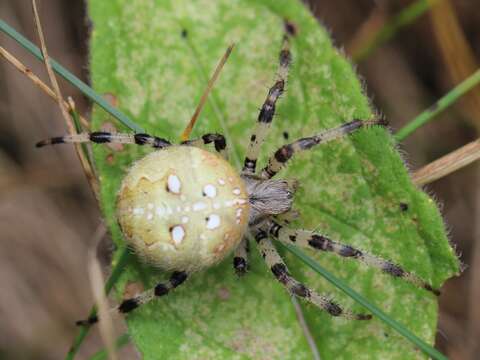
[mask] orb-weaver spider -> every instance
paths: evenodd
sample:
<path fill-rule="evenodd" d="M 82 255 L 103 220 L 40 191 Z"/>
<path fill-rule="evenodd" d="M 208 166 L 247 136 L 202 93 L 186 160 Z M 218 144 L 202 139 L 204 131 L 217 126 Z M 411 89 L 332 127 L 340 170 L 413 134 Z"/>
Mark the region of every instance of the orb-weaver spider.
<path fill-rule="evenodd" d="M 151 264 L 172 273 L 169 279 L 134 297 L 124 300 L 116 309 L 122 313 L 127 313 L 157 297 L 163 296 L 184 282 L 190 274 L 216 264 L 234 251 L 233 265 L 237 274 L 243 275 L 247 270 L 248 235 L 252 235 L 264 260 L 278 281 L 291 293 L 312 303 L 332 315 L 359 320 L 369 320 L 371 315 L 354 313 L 341 307 L 326 296 L 319 294 L 293 278 L 270 239 L 333 253 L 343 257 L 355 259 L 395 277 L 401 278 L 438 295 L 438 291 L 420 278 L 389 261 L 333 240 L 317 232 L 289 227 L 289 219 L 296 216 L 292 204 L 297 182 L 274 178 L 291 158 L 320 144 L 338 139 L 366 127 L 386 124 L 383 120 L 353 120 L 333 129 L 283 145 L 270 158 L 267 164 L 260 172 L 256 172 L 257 158 L 273 119 L 277 101 L 284 91 L 291 59 L 289 47 L 289 31 L 288 26 L 279 57 L 278 79 L 270 89 L 259 114 L 256 126 L 252 133 L 241 173 L 237 173 L 227 162 L 226 139 L 220 134 L 205 134 L 199 139 L 184 141 L 178 145 L 173 145 L 165 139 L 147 134 L 131 134 L 100 132 L 84 133 L 53 138 L 39 142 L 38 147 L 51 144 L 86 142 L 149 145 L 157 150 L 136 162 L 125 177 L 118 195 L 117 206 L 118 220 L 127 241 L 141 257 Z M 198 146 L 214 143 L 216 154 L 203 150 Z M 95 316 L 76 323 L 81 324 L 93 324 L 99 319 Z"/>

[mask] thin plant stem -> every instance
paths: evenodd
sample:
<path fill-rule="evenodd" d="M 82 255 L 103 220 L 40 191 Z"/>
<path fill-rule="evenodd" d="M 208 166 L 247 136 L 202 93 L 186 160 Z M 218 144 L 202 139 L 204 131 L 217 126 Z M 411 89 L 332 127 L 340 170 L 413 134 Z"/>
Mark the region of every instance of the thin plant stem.
<path fill-rule="evenodd" d="M 426 354 L 436 360 L 448 360 L 445 356 L 411 332 L 401 324 L 393 319 L 365 298 L 356 292 L 341 280 L 337 278 L 296 247 L 289 244 L 285 244 L 278 242 L 276 243 L 285 248 L 297 257 L 308 266 L 338 288 L 344 292 L 350 297 L 370 311 L 374 315 L 411 342 Z"/>
<path fill-rule="evenodd" d="M 32 83 L 38 87 L 50 97 L 57 102 L 57 97 L 54 91 L 39 78 L 33 72 L 14 56 L 4 48 L 0 46 L 0 55 L 5 59 L 20 72 L 29 78 L 32 82 Z M 89 124 L 87 120 L 82 116 L 78 115 L 81 123 L 84 128 L 89 129 Z M 64 106 L 70 111 L 72 110 L 67 102 L 64 101 Z"/>
<path fill-rule="evenodd" d="M 352 60 L 357 63 L 364 60 L 379 47 L 391 39 L 400 29 L 409 25 L 431 8 L 436 3 L 441 0 L 419 0 L 406 7 L 397 14 L 391 18 L 376 32 L 369 37 L 365 44 L 359 46 L 359 50 L 355 51 L 352 55 Z"/>
<path fill-rule="evenodd" d="M 126 266 L 130 260 L 131 254 L 127 247 L 120 250 L 120 254 L 116 263 L 112 267 L 112 272 L 105 285 L 105 293 L 108 294 L 116 283 L 123 271 Z M 66 356 L 65 360 L 73 360 L 90 329 L 90 326 L 82 325 L 84 326 L 80 326 L 80 330 L 71 347 Z M 96 307 L 94 305 L 89 313 L 88 318 L 95 316 L 97 313 Z"/>
<path fill-rule="evenodd" d="M 480 139 L 477 139 L 446 155 L 436 160 L 414 172 L 412 176 L 412 180 L 416 185 L 420 186 L 431 183 L 452 173 L 480 159 Z"/>
<path fill-rule="evenodd" d="M 480 83 L 480 69 L 479 69 L 462 82 L 424 111 L 397 132 L 394 136 L 395 140 L 398 142 L 402 141 L 412 133 L 422 126 L 434 119 L 434 117 L 454 103 L 462 96 L 470 90 Z"/>
<path fill-rule="evenodd" d="M 98 323 L 99 332 L 105 348 L 107 351 L 109 360 L 118 360 L 118 357 L 115 344 L 114 326 L 107 298 L 104 289 L 104 278 L 101 267 L 96 255 L 99 244 L 106 234 L 106 228 L 102 222 L 97 228 L 93 237 L 94 239 L 93 244 L 88 251 L 87 262 L 87 268 L 92 292 L 100 319 Z"/>
<path fill-rule="evenodd" d="M 63 98 L 56 78 L 51 66 L 46 44 L 40 19 L 36 3 L 36 0 L 31 1 L 34 16 L 34 20 L 41 47 L 41 52 L 48 75 L 60 110 L 64 119 L 68 132 L 72 135 L 76 133 L 75 125 L 67 110 L 67 106 L 65 106 Z M 99 186 L 97 181 L 93 174 L 93 171 L 80 145 L 75 143 L 75 149 L 83 169 L 88 182 L 93 193 L 94 197 L 98 199 L 99 190 Z"/>
<path fill-rule="evenodd" d="M 235 44 L 231 44 L 227 49 L 225 53 L 217 65 L 214 72 L 207 85 L 207 86 L 202 95 L 199 103 L 189 123 L 182 133 L 181 138 L 182 141 L 187 141 L 189 138 L 198 117 L 201 111 L 207 100 L 208 95 L 212 89 L 221 72 L 233 49 L 234 45 Z"/>
<path fill-rule="evenodd" d="M 85 130 L 85 128 L 82 128 L 83 123 L 80 116 L 76 110 L 75 104 L 72 98 L 68 96 L 67 102 L 69 109 L 70 114 L 72 117 L 77 133 L 90 130 L 88 126 Z M 82 143 L 82 149 L 87 159 L 94 174 L 95 178 L 97 178 L 95 171 L 95 168 L 93 158 L 91 151 L 91 147 L 88 147 L 87 143 Z"/>
<path fill-rule="evenodd" d="M 109 113 L 127 127 L 133 131 L 138 132 L 144 132 L 143 128 L 138 125 L 128 118 L 126 115 L 116 108 L 111 106 L 104 98 L 66 69 L 53 59 L 50 59 L 51 66 L 55 72 L 74 86 L 79 89 L 82 93 Z M 0 30 L 14 40 L 38 59 L 43 62 L 43 57 L 40 49 L 33 44 L 5 22 L 0 19 Z"/>

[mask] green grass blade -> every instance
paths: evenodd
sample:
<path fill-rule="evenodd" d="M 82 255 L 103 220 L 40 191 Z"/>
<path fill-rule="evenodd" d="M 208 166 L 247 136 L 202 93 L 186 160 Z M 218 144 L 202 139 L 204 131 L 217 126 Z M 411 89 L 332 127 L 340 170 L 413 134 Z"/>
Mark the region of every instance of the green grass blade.
<path fill-rule="evenodd" d="M 115 343 L 115 348 L 118 349 L 126 345 L 130 342 L 130 338 L 128 334 L 124 334 L 117 338 L 117 339 Z M 90 360 L 103 360 L 108 358 L 108 353 L 106 349 L 102 349 L 96 353 L 91 357 L 90 356 Z"/>
<path fill-rule="evenodd" d="M 352 289 L 345 283 L 341 280 L 333 275 L 304 253 L 298 248 L 289 244 L 277 243 L 285 248 L 297 257 L 307 265 L 345 293 L 357 302 L 366 308 L 373 314 L 414 344 L 426 354 L 437 360 L 448 360 L 445 356 L 412 333 L 405 327 L 401 324 L 393 319 L 365 298 Z"/>
<path fill-rule="evenodd" d="M 110 276 L 105 284 L 105 293 L 108 294 L 116 283 L 126 265 L 129 262 L 131 255 L 130 251 L 126 248 L 123 248 L 120 252 L 118 256 L 118 260 L 114 263 L 112 267 L 112 271 Z M 72 360 L 75 356 L 86 337 L 90 329 L 90 326 L 81 326 L 79 332 L 74 341 L 69 351 L 66 356 L 65 360 Z M 89 317 L 95 315 L 97 311 L 95 305 L 89 313 Z"/>
<path fill-rule="evenodd" d="M 143 132 L 143 129 L 132 121 L 123 113 L 109 104 L 103 97 L 98 94 L 90 87 L 79 79 L 74 75 L 53 59 L 51 57 L 51 64 L 54 71 L 81 91 L 86 96 L 120 121 L 120 122 L 133 131 L 138 132 Z M 1 31 L 10 37 L 23 47 L 38 59 L 42 61 L 43 57 L 39 48 L 37 47 L 5 22 L 0 19 L 0 31 Z"/>
<path fill-rule="evenodd" d="M 427 109 L 420 114 L 397 132 L 394 136 L 395 140 L 399 142 L 403 140 L 416 130 L 427 123 L 434 119 L 435 116 L 457 101 L 462 96 L 480 83 L 480 68 L 471 75 Z"/>
<path fill-rule="evenodd" d="M 376 32 L 364 46 L 351 56 L 354 62 L 360 62 L 364 60 L 378 48 L 391 39 L 402 28 L 409 25 L 426 12 L 440 0 L 430 1 L 432 0 L 418 0 L 405 8 L 386 22 L 381 29 Z"/>

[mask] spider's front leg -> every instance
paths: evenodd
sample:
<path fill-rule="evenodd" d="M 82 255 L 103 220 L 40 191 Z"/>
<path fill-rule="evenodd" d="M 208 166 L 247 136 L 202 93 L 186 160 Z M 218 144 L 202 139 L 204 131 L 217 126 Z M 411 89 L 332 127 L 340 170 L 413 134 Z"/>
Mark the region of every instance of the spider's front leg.
<path fill-rule="evenodd" d="M 98 143 L 117 143 L 126 144 L 147 145 L 152 147 L 161 149 L 170 146 L 170 142 L 162 138 L 143 133 L 132 134 L 124 133 L 96 132 L 86 132 L 82 133 L 55 137 L 41 141 L 36 144 L 36 147 L 42 147 L 47 145 L 51 145 L 67 143 L 85 143 L 89 142 Z"/>
<path fill-rule="evenodd" d="M 205 145 L 209 144 L 213 142 L 215 149 L 224 159 L 228 159 L 228 155 L 226 139 L 223 135 L 215 133 L 208 133 L 197 139 L 188 140 L 181 143 L 185 145 L 198 146 Z"/>
<path fill-rule="evenodd" d="M 397 278 L 400 278 L 419 287 L 427 290 L 438 296 L 440 294 L 439 290 L 432 288 L 432 286 L 417 276 L 403 269 L 390 261 L 374 256 L 353 247 L 349 245 L 336 242 L 323 235 L 319 234 L 315 232 L 301 229 L 290 229 L 272 221 L 268 231 L 273 237 L 284 243 L 297 245 L 327 252 L 331 252 L 343 257 L 355 259 L 369 266 L 380 269 L 383 272 Z"/>
<path fill-rule="evenodd" d="M 155 298 L 163 296 L 168 294 L 172 290 L 177 287 L 181 284 L 187 279 L 188 275 L 185 271 L 174 271 L 171 275 L 168 281 L 159 283 L 152 289 L 146 291 L 132 298 L 127 299 L 123 300 L 119 306 L 112 309 L 113 311 L 117 311 L 120 313 L 128 313 L 142 305 L 146 304 Z M 80 326 L 87 325 L 95 324 L 98 320 L 98 316 L 94 316 L 87 319 L 77 321 L 76 324 Z"/>
<path fill-rule="evenodd" d="M 308 301 L 327 312 L 332 316 L 339 317 L 337 316 L 355 320 L 367 320 L 371 319 L 371 315 L 365 314 L 356 314 L 344 309 L 327 297 L 319 294 L 305 286 L 290 275 L 286 265 L 275 248 L 272 243 L 268 238 L 268 234 L 264 230 L 257 233 L 255 238 L 257 242 L 259 250 L 266 263 L 278 281 L 292 294 Z"/>
<path fill-rule="evenodd" d="M 330 129 L 311 137 L 302 138 L 281 147 L 271 156 L 266 167 L 262 169 L 261 176 L 264 179 L 269 179 L 275 176 L 296 153 L 308 150 L 319 144 L 328 142 L 343 137 L 356 131 L 364 127 L 378 125 L 386 126 L 386 122 L 382 119 L 376 120 L 368 120 L 364 121 L 356 119 L 336 128 Z"/>
<path fill-rule="evenodd" d="M 279 61 L 278 78 L 274 85 L 270 89 L 258 116 L 257 123 L 251 137 L 244 162 L 243 173 L 252 175 L 255 174 L 256 168 L 256 164 L 261 145 L 262 145 L 267 135 L 275 113 L 276 103 L 279 97 L 283 94 L 288 74 L 289 67 L 291 62 L 291 54 L 289 48 L 289 44 L 288 35 L 285 34 L 282 48 L 279 55 Z"/>

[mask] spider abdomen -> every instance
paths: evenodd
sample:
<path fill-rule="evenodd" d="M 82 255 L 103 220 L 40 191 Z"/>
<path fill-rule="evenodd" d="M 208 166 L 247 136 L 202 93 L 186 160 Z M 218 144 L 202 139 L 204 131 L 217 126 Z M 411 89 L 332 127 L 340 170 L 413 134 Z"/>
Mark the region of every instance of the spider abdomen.
<path fill-rule="evenodd" d="M 135 163 L 124 178 L 117 198 L 117 216 L 126 240 L 141 257 L 151 264 L 165 270 L 178 270 L 193 272 L 212 265 L 222 260 L 238 245 L 245 231 L 249 216 L 249 204 L 244 182 L 230 164 L 217 155 L 195 147 L 185 146 L 172 146 L 165 149 L 151 153 Z"/>

